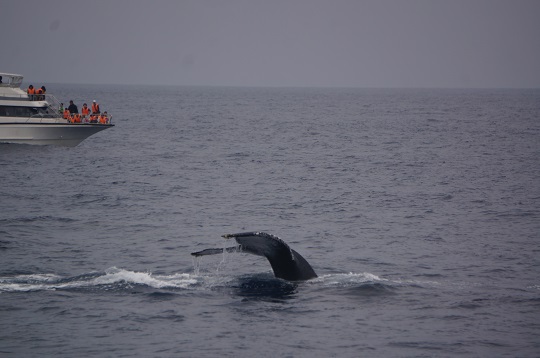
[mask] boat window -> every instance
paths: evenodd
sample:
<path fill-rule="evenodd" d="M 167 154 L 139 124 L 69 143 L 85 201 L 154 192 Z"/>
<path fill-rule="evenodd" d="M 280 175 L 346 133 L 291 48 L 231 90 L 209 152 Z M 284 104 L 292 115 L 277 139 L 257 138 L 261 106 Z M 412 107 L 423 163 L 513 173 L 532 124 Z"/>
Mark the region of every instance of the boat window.
<path fill-rule="evenodd" d="M 46 107 L 33 107 L 11 106 L 0 106 L 0 117 L 4 117 L 8 116 L 13 117 L 26 117 L 41 116 L 50 117 L 54 114 Z"/>

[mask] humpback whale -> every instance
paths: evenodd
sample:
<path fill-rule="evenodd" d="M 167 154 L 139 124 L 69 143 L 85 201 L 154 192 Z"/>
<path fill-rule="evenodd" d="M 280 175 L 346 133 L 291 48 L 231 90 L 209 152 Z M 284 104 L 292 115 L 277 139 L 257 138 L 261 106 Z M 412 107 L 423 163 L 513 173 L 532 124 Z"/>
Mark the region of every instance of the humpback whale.
<path fill-rule="evenodd" d="M 299 253 L 292 249 L 282 240 L 276 236 L 261 232 L 244 232 L 246 233 L 226 234 L 221 236 L 227 239 L 234 238 L 239 245 L 226 248 L 211 248 L 190 254 L 197 257 L 201 256 L 217 254 L 225 252 L 230 252 L 241 251 L 267 258 L 273 270 L 275 277 L 290 281 L 306 280 L 318 277 L 311 266 Z"/>

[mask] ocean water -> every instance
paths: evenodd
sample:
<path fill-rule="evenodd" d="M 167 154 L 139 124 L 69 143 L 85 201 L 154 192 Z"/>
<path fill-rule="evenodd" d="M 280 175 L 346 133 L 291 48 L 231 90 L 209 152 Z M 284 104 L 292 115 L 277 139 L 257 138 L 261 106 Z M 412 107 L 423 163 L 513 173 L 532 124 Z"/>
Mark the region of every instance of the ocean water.
<path fill-rule="evenodd" d="M 48 90 L 66 103 L 72 98 L 78 106 L 96 99 L 113 117 L 115 127 L 92 136 L 75 148 L 0 145 L 0 356 L 5 357 L 513 357 L 540 357 L 540 90 L 229 88 L 47 85 Z M 221 234 L 260 230 L 279 236 L 309 261 L 320 277 L 304 282 L 289 282 L 274 278 L 266 259 L 238 252 L 194 259 L 190 252 L 231 245 Z"/>

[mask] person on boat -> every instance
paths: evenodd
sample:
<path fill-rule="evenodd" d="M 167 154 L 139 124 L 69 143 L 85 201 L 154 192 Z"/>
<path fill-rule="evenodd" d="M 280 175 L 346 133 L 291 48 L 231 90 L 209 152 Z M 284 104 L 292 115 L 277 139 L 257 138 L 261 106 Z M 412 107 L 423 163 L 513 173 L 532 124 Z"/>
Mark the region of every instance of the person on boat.
<path fill-rule="evenodd" d="M 63 117 L 64 119 L 68 119 L 69 120 L 71 116 L 70 117 L 70 112 L 68 108 L 65 108 L 63 112 Z"/>
<path fill-rule="evenodd" d="M 60 104 L 58 111 L 60 114 L 63 114 L 64 110 L 64 105 L 65 104 L 61 103 Z"/>
<path fill-rule="evenodd" d="M 44 95 L 43 95 L 44 93 L 42 88 L 40 88 L 35 91 L 36 94 L 35 99 L 38 101 L 44 100 Z"/>
<path fill-rule="evenodd" d="M 92 107 L 92 113 L 95 114 L 100 114 L 100 109 L 99 104 L 95 101 L 97 100 L 93 100 Z"/>
<path fill-rule="evenodd" d="M 33 86 L 34 85 L 30 85 L 27 90 L 27 94 L 29 95 L 29 99 L 32 101 L 34 100 L 35 90 Z"/>
<path fill-rule="evenodd" d="M 90 110 L 87 105 L 88 104 L 84 103 L 81 110 L 81 113 L 83 117 L 84 118 L 88 116 L 90 112 Z"/>
<path fill-rule="evenodd" d="M 77 113 L 73 115 L 72 119 L 72 123 L 81 123 L 81 118 L 80 114 Z"/>
<path fill-rule="evenodd" d="M 70 104 L 68 108 L 70 113 L 73 114 L 78 113 L 78 110 L 77 106 L 73 103 L 73 100 L 70 100 Z"/>
<path fill-rule="evenodd" d="M 97 115 L 93 114 L 90 117 L 90 122 L 88 123 L 98 123 L 98 120 Z"/>
<path fill-rule="evenodd" d="M 42 91 L 42 99 L 40 100 L 45 100 L 46 87 L 45 86 L 41 86 L 40 90 Z"/>
<path fill-rule="evenodd" d="M 104 113 L 99 116 L 99 123 L 102 124 L 107 124 L 109 121 L 106 110 Z"/>

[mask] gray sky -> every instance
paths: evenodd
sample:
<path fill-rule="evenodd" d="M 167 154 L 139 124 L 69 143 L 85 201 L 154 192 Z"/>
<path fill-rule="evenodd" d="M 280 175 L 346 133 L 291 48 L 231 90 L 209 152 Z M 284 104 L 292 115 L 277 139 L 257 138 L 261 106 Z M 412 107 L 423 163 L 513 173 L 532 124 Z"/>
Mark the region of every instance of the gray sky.
<path fill-rule="evenodd" d="M 420 87 L 540 87 L 540 1 L 506 0 L 208 0 L 174 1 L 108 0 L 0 0 L 0 72 L 21 73 L 30 82 L 142 84 L 266 86 Z"/>

